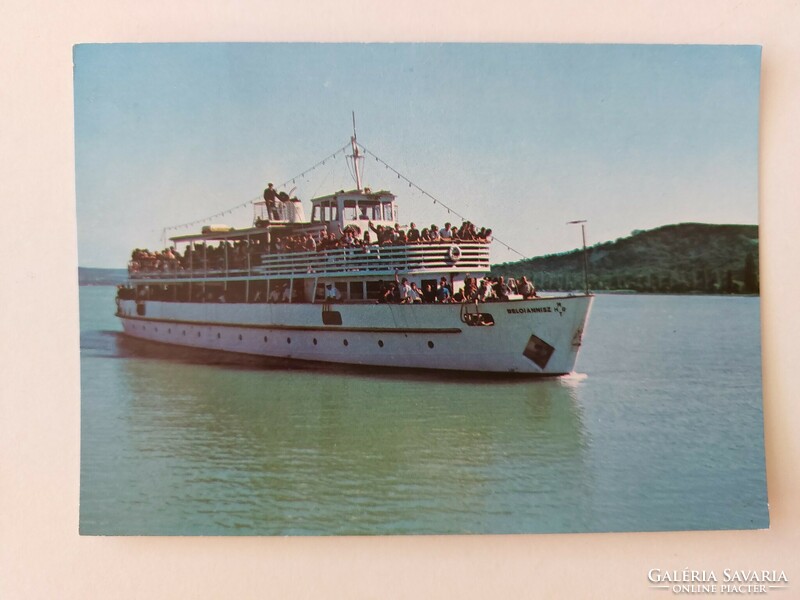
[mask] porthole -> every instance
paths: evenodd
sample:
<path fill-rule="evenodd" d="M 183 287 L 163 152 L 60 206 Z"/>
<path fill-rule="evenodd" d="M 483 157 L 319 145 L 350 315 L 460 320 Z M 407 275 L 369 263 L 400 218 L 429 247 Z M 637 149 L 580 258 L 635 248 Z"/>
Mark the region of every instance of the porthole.
<path fill-rule="evenodd" d="M 378 346 L 382 348 L 383 346 L 384 348 L 384 344 L 383 340 L 378 340 Z"/>
<path fill-rule="evenodd" d="M 221 337 L 221 335 L 218 331 L 217 335 L 217 339 L 220 339 Z"/>
<path fill-rule="evenodd" d="M 186 335 L 186 331 L 184 329 L 182 332 L 183 337 L 184 336 Z"/>
<path fill-rule="evenodd" d="M 317 346 L 318 342 L 317 338 L 313 338 L 313 345 Z"/>
<path fill-rule="evenodd" d="M 168 334 L 171 334 L 171 328 L 168 328 Z"/>
<path fill-rule="evenodd" d="M 264 340 L 265 343 L 268 342 L 268 336 L 264 336 L 263 340 Z"/>
<path fill-rule="evenodd" d="M 346 346 L 350 345 L 349 344 L 348 340 L 346 339 L 343 340 L 343 345 Z"/>
<path fill-rule="evenodd" d="M 155 332 L 158 332 L 158 328 L 156 326 L 154 329 Z"/>
<path fill-rule="evenodd" d="M 241 334 L 239 334 L 238 337 L 239 341 L 241 341 L 243 339 Z"/>
<path fill-rule="evenodd" d="M 199 337 L 201 337 L 201 333 L 199 330 L 197 333 L 198 338 Z"/>
<path fill-rule="evenodd" d="M 432 349 L 433 347 L 434 349 L 434 343 L 432 341 L 428 341 L 427 346 L 428 344 L 428 347 Z"/>
<path fill-rule="evenodd" d="M 291 339 L 289 336 L 287 339 L 287 344 L 291 344 Z"/>

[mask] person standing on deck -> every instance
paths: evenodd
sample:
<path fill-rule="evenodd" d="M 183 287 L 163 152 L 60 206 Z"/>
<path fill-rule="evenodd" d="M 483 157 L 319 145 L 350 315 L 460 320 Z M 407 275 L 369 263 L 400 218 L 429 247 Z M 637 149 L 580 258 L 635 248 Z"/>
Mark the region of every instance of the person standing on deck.
<path fill-rule="evenodd" d="M 279 219 L 279 215 L 277 205 L 277 199 L 278 195 L 271 182 L 270 182 L 264 192 L 264 198 L 267 208 L 270 220 L 275 220 Z"/>

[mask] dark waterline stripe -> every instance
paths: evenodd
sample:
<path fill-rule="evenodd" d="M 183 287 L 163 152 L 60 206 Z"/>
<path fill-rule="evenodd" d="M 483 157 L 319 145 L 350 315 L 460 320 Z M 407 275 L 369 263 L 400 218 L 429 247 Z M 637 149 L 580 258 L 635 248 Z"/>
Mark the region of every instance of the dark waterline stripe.
<path fill-rule="evenodd" d="M 463 332 L 460 328 L 388 328 L 366 327 L 338 327 L 277 325 L 212 322 L 157 318 L 128 315 L 123 315 L 118 312 L 114 314 L 119 318 L 159 323 L 169 323 L 179 325 L 211 326 L 281 330 L 316 331 L 336 331 L 378 333 L 421 333 L 454 334 Z"/>

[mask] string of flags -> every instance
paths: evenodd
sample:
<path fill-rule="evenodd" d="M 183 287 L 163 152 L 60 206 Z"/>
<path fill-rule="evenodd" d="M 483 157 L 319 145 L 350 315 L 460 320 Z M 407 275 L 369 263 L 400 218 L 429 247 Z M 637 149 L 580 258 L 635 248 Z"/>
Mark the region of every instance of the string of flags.
<path fill-rule="evenodd" d="M 165 227 L 162 234 L 165 239 L 168 231 L 193 227 L 213 220 L 232 213 L 237 210 L 247 207 L 260 200 L 261 196 L 258 196 L 212 215 L 189 222 Z M 349 146 L 349 143 L 326 157 L 308 169 L 279 185 L 280 188 L 286 188 L 290 183 L 294 184 L 297 179 L 301 179 L 314 170 L 325 165 L 326 161 L 333 159 L 340 153 L 344 153 Z"/>
<path fill-rule="evenodd" d="M 424 196 L 430 198 L 434 205 L 438 205 L 445 209 L 448 214 L 454 215 L 462 220 L 466 220 L 466 217 L 425 190 L 359 143 L 358 145 L 365 154 L 371 156 L 376 161 L 395 174 L 397 178 L 407 183 L 409 188 L 415 189 Z M 166 241 L 168 231 L 192 227 L 208 222 L 253 204 L 262 198 L 259 196 L 204 218 L 176 225 L 168 226 L 163 229 L 162 236 Z M 324 158 L 311 167 L 287 180 L 277 187 L 285 188 L 290 184 L 295 184 L 298 179 L 302 179 L 317 168 L 325 165 L 327 161 L 335 159 L 338 154 L 346 152 L 350 144 L 346 144 Z M 498 238 L 493 236 L 493 240 L 513 252 L 524 258 L 528 257 Z"/>
<path fill-rule="evenodd" d="M 434 205 L 438 205 L 446 209 L 448 214 L 452 214 L 464 221 L 468 219 L 455 210 L 431 194 L 420 187 L 415 183 L 399 172 L 386 162 L 359 143 L 358 146 L 367 154 L 374 158 L 376 162 L 381 164 L 396 175 L 398 179 L 406 182 L 409 188 L 415 189 L 423 195 L 431 199 Z M 526 255 L 513 248 L 493 235 L 493 241 L 498 242 L 509 250 L 519 255 L 524 258 L 528 258 Z"/>
<path fill-rule="evenodd" d="M 304 178 L 307 174 L 321 166 L 325 166 L 326 161 L 333 159 L 340 153 L 345 153 L 350 144 L 346 144 L 346 145 L 327 156 L 311 167 L 281 184 L 277 187 L 283 188 L 287 187 L 290 183 L 292 184 L 296 183 L 296 180 Z"/>

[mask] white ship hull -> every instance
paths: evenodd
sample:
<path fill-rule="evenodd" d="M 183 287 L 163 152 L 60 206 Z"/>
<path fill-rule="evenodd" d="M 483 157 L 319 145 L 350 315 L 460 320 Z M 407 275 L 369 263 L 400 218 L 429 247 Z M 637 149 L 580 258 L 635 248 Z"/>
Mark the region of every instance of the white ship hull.
<path fill-rule="evenodd" d="M 198 303 L 118 300 L 118 311 L 125 333 L 136 338 L 169 344 L 268 357 L 358 365 L 540 375 L 562 375 L 573 371 L 593 298 L 582 295 L 519 300 L 475 305 L 447 304 L 263 304 Z M 494 325 L 469 325 L 464 313 L 489 313 Z M 323 316 L 325 311 L 339 314 Z"/>

